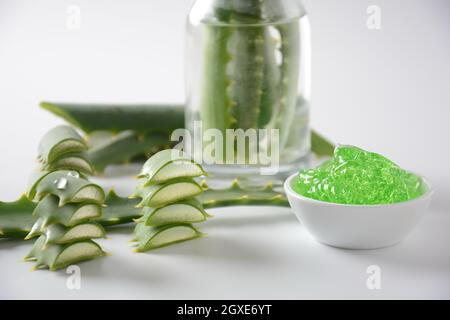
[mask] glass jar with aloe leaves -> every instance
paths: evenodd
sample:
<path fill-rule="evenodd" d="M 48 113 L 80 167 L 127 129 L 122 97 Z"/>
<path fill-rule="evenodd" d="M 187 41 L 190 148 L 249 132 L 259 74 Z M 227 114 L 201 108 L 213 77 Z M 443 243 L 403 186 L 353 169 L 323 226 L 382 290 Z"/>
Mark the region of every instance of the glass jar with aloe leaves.
<path fill-rule="evenodd" d="M 222 177 L 253 176 L 258 175 L 283 177 L 307 164 L 310 152 L 309 106 L 310 86 L 310 31 L 308 18 L 299 0 L 197 0 L 193 5 L 188 17 L 187 50 L 187 108 L 186 125 L 192 138 L 184 147 L 197 161 L 202 163 L 212 175 Z"/>

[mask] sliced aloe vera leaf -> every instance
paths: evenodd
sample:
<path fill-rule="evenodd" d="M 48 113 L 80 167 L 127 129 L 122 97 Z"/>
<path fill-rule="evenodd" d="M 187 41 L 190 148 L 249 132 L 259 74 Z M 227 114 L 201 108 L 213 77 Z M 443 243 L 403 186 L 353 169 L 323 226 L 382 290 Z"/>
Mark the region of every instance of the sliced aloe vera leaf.
<path fill-rule="evenodd" d="M 171 203 L 197 196 L 203 191 L 202 187 L 198 183 L 191 179 L 184 178 L 182 179 L 172 180 L 166 183 L 148 186 L 139 186 L 132 197 L 139 197 L 143 199 L 138 206 L 160 207 L 165 205 Z"/>
<path fill-rule="evenodd" d="M 142 211 L 143 216 L 135 222 L 143 223 L 148 226 L 159 226 L 167 224 L 182 223 L 199 223 L 205 221 L 209 216 L 205 211 L 201 203 L 194 199 L 186 200 L 167 205 L 163 207 L 157 208 L 145 207 Z"/>
<path fill-rule="evenodd" d="M 44 226 L 55 223 L 62 224 L 67 227 L 73 226 L 80 223 L 90 221 L 100 217 L 102 212 L 100 205 L 96 204 L 87 204 L 83 203 L 77 204 L 67 204 L 63 207 L 59 207 L 59 200 L 56 196 L 48 195 L 41 200 L 37 205 L 33 213 L 35 217 L 43 219 L 45 223 Z"/>
<path fill-rule="evenodd" d="M 39 159 L 47 163 L 51 163 L 55 160 L 59 158 L 63 155 L 69 153 L 76 153 L 88 150 L 85 142 L 81 136 L 72 127 L 65 125 L 61 125 L 54 128 L 47 132 L 41 140 L 38 149 L 38 155 Z"/>
<path fill-rule="evenodd" d="M 127 130 L 115 135 L 109 134 L 106 132 L 94 132 L 89 141 L 90 147 L 88 152 L 88 156 L 96 172 L 103 172 L 106 167 L 111 164 L 116 164 L 127 163 L 137 156 L 148 153 L 152 154 L 168 146 L 169 142 L 168 134 L 162 133 L 158 133 L 140 134 L 135 131 Z"/>
<path fill-rule="evenodd" d="M 39 182 L 36 189 L 36 197 L 38 201 L 48 194 L 58 196 L 59 200 L 59 206 L 63 206 L 68 203 L 80 203 L 84 202 L 100 204 L 104 203 L 105 195 L 103 189 L 97 185 L 83 178 L 79 177 L 73 176 L 74 171 L 60 170 L 51 173 L 43 177 Z"/>
<path fill-rule="evenodd" d="M 202 167 L 191 159 L 186 153 L 179 150 L 171 149 L 167 149 L 157 153 L 147 160 L 143 166 L 142 170 L 138 177 L 146 180 L 144 185 L 147 186 L 152 184 L 163 183 L 176 178 L 191 178 L 198 177 L 206 174 Z"/>
<path fill-rule="evenodd" d="M 99 238 L 104 238 L 106 234 L 104 228 L 100 225 L 96 223 L 82 223 L 72 227 L 66 227 L 60 224 L 53 224 L 48 227 L 45 232 L 46 237 L 48 243 L 59 244 L 64 244 L 72 242 L 76 242 L 84 240 Z"/>
<path fill-rule="evenodd" d="M 63 245 L 57 244 L 52 244 L 48 243 L 45 235 L 42 235 L 34 244 L 30 252 L 25 259 L 27 261 L 36 261 L 36 268 L 40 269 L 43 268 L 48 268 L 53 271 L 59 269 L 67 267 L 69 265 L 101 256 L 105 256 L 105 253 L 98 244 L 91 240 L 86 240 Z"/>
<path fill-rule="evenodd" d="M 72 155 L 64 156 L 58 159 L 51 163 L 44 164 L 43 169 L 48 171 L 63 170 L 76 170 L 80 172 L 84 173 L 88 175 L 93 175 L 93 169 L 90 162 L 85 158 L 88 156 L 81 154 L 74 154 Z"/>
<path fill-rule="evenodd" d="M 144 224 L 137 224 L 135 230 L 135 237 L 134 239 L 137 243 L 136 251 L 143 252 L 177 243 L 201 237 L 203 234 L 190 224 L 173 224 L 156 227 L 145 226 Z"/>
<path fill-rule="evenodd" d="M 138 132 L 162 132 L 170 134 L 175 129 L 184 127 L 184 106 L 180 105 L 158 105 L 154 104 L 132 105 L 102 104 L 80 104 L 49 102 L 41 102 L 40 107 L 47 110 L 60 117 L 87 133 L 99 130 L 104 130 L 114 132 L 118 132 L 128 130 L 134 130 Z"/>

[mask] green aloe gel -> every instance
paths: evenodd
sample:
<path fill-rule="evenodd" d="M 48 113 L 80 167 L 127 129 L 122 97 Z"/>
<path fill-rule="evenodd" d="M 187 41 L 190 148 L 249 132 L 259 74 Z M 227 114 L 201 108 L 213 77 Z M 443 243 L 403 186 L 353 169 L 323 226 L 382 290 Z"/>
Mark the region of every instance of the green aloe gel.
<path fill-rule="evenodd" d="M 340 146 L 335 149 L 333 158 L 314 169 L 301 170 L 293 185 L 294 190 L 301 195 L 317 200 L 343 204 L 367 205 L 388 204 L 402 202 L 417 198 L 427 191 L 427 187 L 421 178 L 401 168 L 390 160 L 376 153 L 369 152 L 353 146 Z"/>

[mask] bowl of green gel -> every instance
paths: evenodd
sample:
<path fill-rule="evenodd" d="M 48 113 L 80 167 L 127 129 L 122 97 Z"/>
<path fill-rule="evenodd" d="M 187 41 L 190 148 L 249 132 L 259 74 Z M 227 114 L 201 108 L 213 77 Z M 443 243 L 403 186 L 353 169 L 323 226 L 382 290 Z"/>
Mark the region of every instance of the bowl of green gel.
<path fill-rule="evenodd" d="M 410 233 L 427 210 L 430 203 L 433 192 L 430 185 L 424 178 L 403 169 L 382 155 L 364 150 L 357 147 L 344 145 L 336 147 L 333 158 L 315 168 L 303 170 L 287 178 L 284 187 L 290 204 L 298 219 L 319 242 L 336 247 L 352 249 L 375 249 L 394 245 L 403 240 Z"/>

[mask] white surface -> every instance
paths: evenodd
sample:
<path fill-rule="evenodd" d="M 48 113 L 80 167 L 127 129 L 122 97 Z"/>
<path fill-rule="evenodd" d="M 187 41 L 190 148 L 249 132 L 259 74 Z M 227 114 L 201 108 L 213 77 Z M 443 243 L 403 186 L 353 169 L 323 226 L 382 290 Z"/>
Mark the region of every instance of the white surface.
<path fill-rule="evenodd" d="M 133 254 L 128 246 L 129 230 L 124 229 L 111 233 L 111 240 L 101 242 L 113 256 L 82 264 L 82 290 L 70 292 L 65 285 L 67 275 L 63 272 L 27 272 L 32 265 L 20 262 L 30 245 L 19 241 L 0 241 L 0 298 L 323 298 L 450 298 L 450 190 L 449 149 L 450 91 L 450 2 L 446 0 L 376 1 L 382 10 L 382 29 L 375 31 L 366 29 L 366 9 L 373 1 L 349 0 L 309 0 L 305 2 L 312 25 L 313 52 L 312 125 L 337 142 L 357 145 L 386 155 L 404 167 L 427 176 L 436 191 L 430 210 L 408 239 L 395 247 L 371 251 L 347 251 L 324 246 L 312 240 L 290 210 L 273 208 L 231 208 L 214 210 L 215 218 L 205 224 L 203 229 L 209 237 L 146 254 Z M 165 101 L 183 101 L 183 43 L 184 17 L 190 0 L 135 1 L 87 0 L 0 0 L 0 146 L 0 198 L 5 201 L 17 198 L 23 191 L 36 154 L 37 142 L 46 130 L 61 121 L 36 108 L 39 100 L 138 102 Z M 81 29 L 70 31 L 65 26 L 68 4 L 78 4 L 82 11 Z M 366 289 L 367 266 L 380 265 L 382 276 L 382 290 Z M 119 190 L 126 192 L 126 186 L 118 185 Z"/>
<path fill-rule="evenodd" d="M 413 230 L 428 210 L 432 197 L 433 192 L 431 186 L 427 184 L 428 191 L 416 199 L 399 203 L 383 205 L 355 205 L 339 204 L 320 201 L 305 197 L 295 192 L 292 187 L 295 183 L 298 174 L 294 173 L 285 181 L 284 188 L 293 212 L 305 228 L 318 242 L 338 248 L 347 249 L 381 249 L 397 244 L 405 239 Z"/>

